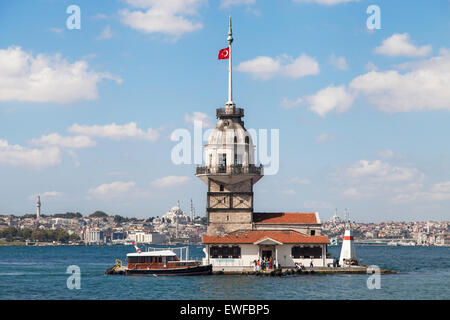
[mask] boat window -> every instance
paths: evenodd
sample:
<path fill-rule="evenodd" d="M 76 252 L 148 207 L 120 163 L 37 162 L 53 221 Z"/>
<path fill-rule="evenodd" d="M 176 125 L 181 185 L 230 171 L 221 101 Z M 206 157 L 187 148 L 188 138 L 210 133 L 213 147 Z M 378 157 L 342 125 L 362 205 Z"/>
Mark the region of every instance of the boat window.
<path fill-rule="evenodd" d="M 158 262 L 161 263 L 162 261 L 162 257 L 160 257 L 162 256 L 158 257 Z"/>
<path fill-rule="evenodd" d="M 145 263 L 145 257 L 138 257 L 138 262 L 141 263 Z"/>
<path fill-rule="evenodd" d="M 137 257 L 129 257 L 129 263 L 137 263 Z"/>

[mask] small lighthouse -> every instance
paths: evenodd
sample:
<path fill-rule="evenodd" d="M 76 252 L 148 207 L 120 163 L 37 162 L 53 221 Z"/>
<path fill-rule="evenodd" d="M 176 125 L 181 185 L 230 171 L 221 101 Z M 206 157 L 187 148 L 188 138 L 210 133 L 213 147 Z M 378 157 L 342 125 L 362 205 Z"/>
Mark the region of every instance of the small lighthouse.
<path fill-rule="evenodd" d="M 40 216 L 40 212 L 41 204 L 40 197 L 38 194 L 37 198 L 36 207 L 36 220 L 39 220 Z"/>
<path fill-rule="evenodd" d="M 353 264 L 357 264 L 356 253 L 355 253 L 353 233 L 352 232 L 350 223 L 348 217 L 348 213 L 346 213 L 346 220 L 344 238 L 342 245 L 339 262 L 340 266 L 350 265 Z"/>

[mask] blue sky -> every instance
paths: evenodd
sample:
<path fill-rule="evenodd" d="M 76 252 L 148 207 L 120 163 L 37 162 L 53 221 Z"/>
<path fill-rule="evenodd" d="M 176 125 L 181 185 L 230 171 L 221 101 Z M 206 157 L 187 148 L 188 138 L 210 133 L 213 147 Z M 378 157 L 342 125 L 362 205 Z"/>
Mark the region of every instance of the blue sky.
<path fill-rule="evenodd" d="M 450 1 L 414 1 L 283 0 L 277 1 L 245 0 L 174 0 L 68 1 L 35 1 L 1 1 L 0 7 L 0 213 L 34 213 L 34 195 L 42 194 L 43 214 L 72 211 L 88 214 L 96 210 L 136 217 L 160 216 L 178 201 L 187 212 L 192 197 L 198 215 L 204 215 L 207 187 L 194 176 L 195 165 L 174 165 L 169 154 L 176 143 L 170 140 L 171 132 L 178 128 L 193 129 L 189 119 L 200 117 L 214 124 L 215 108 L 224 106 L 227 96 L 227 62 L 217 60 L 217 52 L 226 46 L 228 16 L 232 14 L 233 28 L 234 101 L 247 112 L 244 120 L 247 128 L 280 130 L 280 169 L 276 175 L 266 176 L 255 185 L 255 211 L 319 211 L 323 220 L 328 219 L 337 207 L 341 214 L 346 207 L 354 220 L 363 221 L 450 219 L 450 156 L 448 139 L 450 135 Z M 67 7 L 74 4 L 81 8 L 81 29 L 70 30 L 66 27 Z M 368 5 L 377 4 L 381 13 L 381 29 L 369 30 L 366 25 Z"/>

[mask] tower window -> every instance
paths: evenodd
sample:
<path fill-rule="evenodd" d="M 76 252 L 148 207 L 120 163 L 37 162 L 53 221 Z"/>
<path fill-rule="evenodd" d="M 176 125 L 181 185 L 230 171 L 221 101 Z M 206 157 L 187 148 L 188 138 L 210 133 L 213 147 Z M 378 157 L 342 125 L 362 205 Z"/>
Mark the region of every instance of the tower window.
<path fill-rule="evenodd" d="M 311 230 L 311 232 L 310 232 L 313 237 L 315 234 L 315 230 Z"/>
<path fill-rule="evenodd" d="M 245 143 L 248 144 L 249 144 L 249 138 L 247 135 L 245 138 Z"/>
<path fill-rule="evenodd" d="M 227 165 L 226 160 L 226 153 L 222 154 L 221 153 L 220 158 L 219 165 L 221 166 L 225 166 Z"/>
<path fill-rule="evenodd" d="M 220 191 L 224 191 L 224 185 L 221 184 L 220 187 Z"/>

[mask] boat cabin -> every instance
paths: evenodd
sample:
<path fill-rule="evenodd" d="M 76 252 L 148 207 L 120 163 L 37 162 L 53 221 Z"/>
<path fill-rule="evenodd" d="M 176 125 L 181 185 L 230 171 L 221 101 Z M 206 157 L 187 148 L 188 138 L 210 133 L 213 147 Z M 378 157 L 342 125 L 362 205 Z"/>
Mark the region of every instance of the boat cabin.
<path fill-rule="evenodd" d="M 181 268 L 191 266 L 195 266 L 198 264 L 194 261 L 180 261 L 177 256 L 173 251 L 169 250 L 164 250 L 160 251 L 155 251 L 136 253 L 127 253 L 128 265 L 128 269 L 133 269 L 137 270 L 144 269 L 144 270 L 151 269 Z"/>

